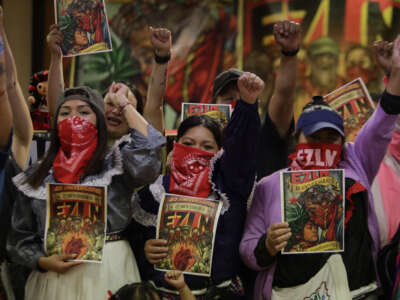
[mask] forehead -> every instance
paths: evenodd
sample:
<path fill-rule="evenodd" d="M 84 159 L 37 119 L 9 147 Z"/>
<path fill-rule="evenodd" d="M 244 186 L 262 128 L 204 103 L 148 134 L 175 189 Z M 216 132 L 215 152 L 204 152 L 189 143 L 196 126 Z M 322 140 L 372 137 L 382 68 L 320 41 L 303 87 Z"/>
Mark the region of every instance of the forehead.
<path fill-rule="evenodd" d="M 198 125 L 187 130 L 183 136 L 181 137 L 184 138 L 189 138 L 198 140 L 211 141 L 215 142 L 215 139 L 213 133 L 207 128 L 201 125 Z"/>
<path fill-rule="evenodd" d="M 316 137 L 317 136 L 334 135 L 341 136 L 341 134 L 339 132 L 332 128 L 323 128 L 309 135 L 310 136 Z"/>
<path fill-rule="evenodd" d="M 86 102 L 81 100 L 75 99 L 77 100 L 71 99 L 73 100 L 69 100 L 62 104 L 62 105 L 60 109 L 69 109 L 77 107 L 83 107 L 85 106 L 90 107 L 90 105 Z"/>

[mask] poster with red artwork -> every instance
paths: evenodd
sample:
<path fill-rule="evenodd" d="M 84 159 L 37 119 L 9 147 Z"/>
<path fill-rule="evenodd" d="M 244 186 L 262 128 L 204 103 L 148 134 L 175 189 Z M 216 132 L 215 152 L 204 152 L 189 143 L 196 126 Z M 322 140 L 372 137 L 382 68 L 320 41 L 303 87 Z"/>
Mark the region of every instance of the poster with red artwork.
<path fill-rule="evenodd" d="M 89 262 L 101 263 L 105 238 L 107 215 L 107 191 L 105 186 L 91 186 L 72 184 L 48 184 L 47 189 L 48 193 L 46 223 L 45 232 L 45 248 L 48 255 L 59 254 L 76 254 L 75 260 Z"/>
<path fill-rule="evenodd" d="M 158 215 L 157 239 L 164 239 L 168 241 L 168 256 L 155 266 L 157 270 L 178 270 L 188 274 L 204 276 L 210 276 L 211 271 L 215 234 L 222 203 L 216 200 L 171 194 L 164 194 L 160 207 Z"/>

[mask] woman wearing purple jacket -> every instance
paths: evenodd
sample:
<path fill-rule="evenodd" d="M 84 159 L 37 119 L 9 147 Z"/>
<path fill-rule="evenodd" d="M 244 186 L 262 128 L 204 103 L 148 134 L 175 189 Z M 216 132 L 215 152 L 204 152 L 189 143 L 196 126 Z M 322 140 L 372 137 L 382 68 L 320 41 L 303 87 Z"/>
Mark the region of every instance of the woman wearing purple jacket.
<path fill-rule="evenodd" d="M 253 269 L 260 271 L 256 281 L 255 292 L 255 299 L 313 299 L 318 296 L 333 299 L 374 299 L 379 282 L 376 272 L 375 264 L 380 241 L 377 218 L 375 213 L 370 187 L 389 145 L 397 116 L 400 111 L 400 38 L 397 38 L 393 51 L 392 60 L 393 69 L 387 87 L 375 112 L 361 130 L 354 143 L 344 143 L 343 119 L 319 97 L 314 97 L 313 101 L 305 106 L 296 126 L 297 150 L 291 157 L 290 170 L 328 169 L 339 168 L 345 170 L 345 220 L 344 253 L 333 255 L 329 253 L 285 255 L 279 253 L 287 244 L 292 234 L 287 223 L 281 221 L 280 171 L 276 172 L 260 181 L 257 185 L 252 205 L 247 217 L 244 234 L 240 246 L 240 254 L 245 263 Z M 334 154 L 327 160 L 317 160 L 314 156 L 317 152 L 326 153 Z"/>

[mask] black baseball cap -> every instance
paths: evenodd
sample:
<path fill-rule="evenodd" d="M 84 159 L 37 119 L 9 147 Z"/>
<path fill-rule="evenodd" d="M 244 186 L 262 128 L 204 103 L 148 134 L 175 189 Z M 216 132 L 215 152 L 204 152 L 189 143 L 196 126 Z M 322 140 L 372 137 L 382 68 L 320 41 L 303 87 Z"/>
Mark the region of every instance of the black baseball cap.
<path fill-rule="evenodd" d="M 230 69 L 221 73 L 217 75 L 214 81 L 212 96 L 214 100 L 220 93 L 228 84 L 232 82 L 236 82 L 243 73 L 243 71 L 234 68 L 230 68 Z"/>

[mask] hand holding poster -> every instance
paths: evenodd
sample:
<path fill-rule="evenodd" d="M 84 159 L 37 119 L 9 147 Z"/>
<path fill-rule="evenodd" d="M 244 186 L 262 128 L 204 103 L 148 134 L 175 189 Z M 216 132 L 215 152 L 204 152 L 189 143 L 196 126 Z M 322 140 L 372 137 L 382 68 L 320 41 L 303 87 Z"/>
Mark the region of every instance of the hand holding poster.
<path fill-rule="evenodd" d="M 374 103 L 372 101 L 368 91 L 365 86 L 363 81 L 360 77 L 339 88 L 325 96 L 324 95 L 324 100 L 337 110 L 343 119 L 346 139 L 346 141 L 354 141 L 358 132 L 371 115 L 375 109 Z"/>
<path fill-rule="evenodd" d="M 49 255 L 58 254 L 76 254 L 76 260 L 101 263 L 105 237 L 107 209 L 106 199 L 106 187 L 102 186 L 91 186 L 68 184 L 47 184 L 48 194 L 45 236 L 45 248 Z"/>
<path fill-rule="evenodd" d="M 165 194 L 161 203 L 158 215 L 157 239 L 164 239 L 168 241 L 168 257 L 164 258 L 155 268 L 159 270 L 179 270 L 185 273 L 204 276 L 209 276 L 211 272 L 212 261 L 215 233 L 221 207 L 221 202 L 209 199 L 199 198 L 170 194 Z"/>
<path fill-rule="evenodd" d="M 72 56 L 84 54 L 108 51 L 112 50 L 109 28 L 105 9 L 104 0 L 54 0 L 56 21 L 59 25 L 64 36 L 61 48 L 64 56 Z"/>
<path fill-rule="evenodd" d="M 287 245 L 281 253 L 325 252 L 334 252 L 343 251 L 344 247 L 344 170 L 327 170 L 315 170 L 287 171 L 281 172 L 281 189 L 282 217 L 283 221 L 288 223 L 292 234 L 288 241 Z"/>
<path fill-rule="evenodd" d="M 182 103 L 181 121 L 182 121 L 191 116 L 196 115 L 207 115 L 216 120 L 222 124 L 222 126 L 226 126 L 230 119 L 232 108 L 231 104 L 215 104 L 193 103 Z"/>

